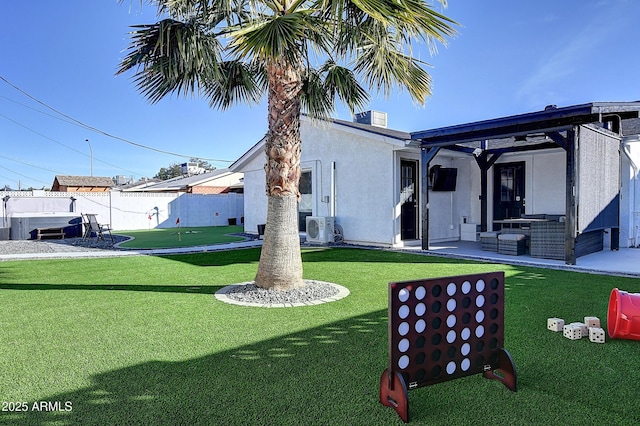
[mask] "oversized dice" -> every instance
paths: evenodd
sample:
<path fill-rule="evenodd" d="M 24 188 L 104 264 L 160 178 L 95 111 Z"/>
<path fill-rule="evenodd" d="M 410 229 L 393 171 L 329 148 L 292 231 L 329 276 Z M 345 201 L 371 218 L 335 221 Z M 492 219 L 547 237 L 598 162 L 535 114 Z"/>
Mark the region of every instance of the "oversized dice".
<path fill-rule="evenodd" d="M 588 317 L 584 317 L 584 322 L 587 326 L 588 327 L 600 328 L 601 327 L 599 317 L 589 316 Z"/>
<path fill-rule="evenodd" d="M 571 340 L 578 340 L 582 338 L 582 328 L 581 326 L 574 323 L 570 324 L 569 324 L 564 327 L 563 332 L 564 337 L 568 338 Z"/>
<path fill-rule="evenodd" d="M 589 327 L 589 339 L 591 342 L 598 343 L 605 343 L 605 332 L 603 328 L 595 327 Z"/>
<path fill-rule="evenodd" d="M 585 323 L 578 322 L 574 322 L 574 323 L 569 324 L 572 325 L 580 327 L 581 331 L 581 337 L 588 337 L 589 334 L 588 327 Z"/>
<path fill-rule="evenodd" d="M 547 323 L 547 329 L 555 332 L 563 331 L 564 325 L 564 320 L 560 318 L 554 318 L 548 318 Z"/>

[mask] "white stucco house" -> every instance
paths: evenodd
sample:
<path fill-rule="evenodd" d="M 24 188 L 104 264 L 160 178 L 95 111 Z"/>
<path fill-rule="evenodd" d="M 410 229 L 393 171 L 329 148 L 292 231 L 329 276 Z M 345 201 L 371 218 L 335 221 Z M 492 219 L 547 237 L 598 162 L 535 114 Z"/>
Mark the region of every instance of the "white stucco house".
<path fill-rule="evenodd" d="M 563 259 L 570 264 L 579 256 L 598 249 L 638 246 L 640 236 L 638 168 L 640 164 L 640 102 L 595 103 L 559 108 L 551 106 L 542 111 L 490 120 L 410 133 L 385 128 L 386 117 L 383 113 L 369 112 L 362 114 L 353 122 L 338 120 L 319 122 L 303 117 L 301 130 L 303 175 L 301 180 L 300 229 L 304 232 L 306 216 L 335 218 L 347 243 L 395 247 L 421 245 L 424 250 L 434 243 L 469 239 L 468 229 L 487 231 L 499 228 L 501 220 L 529 215 L 545 215 L 563 223 Z M 244 173 L 245 203 L 245 231 L 254 233 L 266 220 L 264 140 L 261 140 L 229 167 L 231 171 Z M 471 232 L 471 239 L 477 239 L 477 232 Z"/>
<path fill-rule="evenodd" d="M 412 141 L 409 133 L 387 129 L 382 127 L 338 120 L 319 122 L 302 117 L 301 131 L 302 147 L 301 165 L 303 174 L 301 179 L 300 226 L 301 231 L 306 230 L 305 216 L 336 217 L 335 222 L 342 228 L 344 240 L 350 243 L 396 246 L 418 241 L 418 215 L 412 218 L 413 236 L 401 238 L 400 201 L 401 169 L 406 161 L 417 174 L 421 150 Z M 230 166 L 230 170 L 244 173 L 245 201 L 245 231 L 257 233 L 257 225 L 265 223 L 267 201 L 265 192 L 264 151 L 264 140 L 261 140 Z M 458 235 L 445 228 L 442 238 L 454 238 Z"/>

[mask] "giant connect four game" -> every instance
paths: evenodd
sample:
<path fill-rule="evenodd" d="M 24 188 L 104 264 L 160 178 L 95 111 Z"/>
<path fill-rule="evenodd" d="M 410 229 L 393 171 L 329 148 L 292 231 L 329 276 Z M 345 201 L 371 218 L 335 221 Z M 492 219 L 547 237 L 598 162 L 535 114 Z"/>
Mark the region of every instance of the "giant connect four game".
<path fill-rule="evenodd" d="M 516 391 L 516 370 L 510 355 L 503 347 L 504 339 L 504 271 L 479 274 L 389 283 L 389 323 L 388 339 L 389 365 L 382 375 L 380 383 L 380 402 L 395 409 L 405 422 L 409 421 L 408 390 L 480 373 L 487 378 L 499 380 L 512 391 Z"/>

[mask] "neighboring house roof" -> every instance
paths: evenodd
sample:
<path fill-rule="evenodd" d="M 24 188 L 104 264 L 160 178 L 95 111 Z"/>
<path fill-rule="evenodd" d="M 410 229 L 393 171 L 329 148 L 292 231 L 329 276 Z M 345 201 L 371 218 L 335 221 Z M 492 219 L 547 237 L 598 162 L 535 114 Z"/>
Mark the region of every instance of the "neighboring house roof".
<path fill-rule="evenodd" d="M 54 181 L 54 187 L 57 181 L 58 186 L 77 187 L 110 187 L 114 186 L 113 180 L 109 177 L 80 176 L 56 175 Z"/>
<path fill-rule="evenodd" d="M 124 185 L 118 186 L 116 189 L 123 191 L 132 191 L 138 189 L 144 188 L 155 184 L 161 182 L 160 179 L 153 178 L 151 179 L 143 179 Z"/>
<path fill-rule="evenodd" d="M 177 177 L 156 183 L 142 188 L 138 187 L 124 190 L 127 191 L 145 191 L 152 192 L 175 191 L 184 191 L 192 187 L 205 184 L 218 179 L 228 176 L 235 172 L 225 169 L 217 169 L 213 171 L 191 176 L 183 176 Z M 236 187 L 236 185 L 232 185 L 232 187 Z"/>
<path fill-rule="evenodd" d="M 320 127 L 324 125 L 345 131 L 358 132 L 365 132 L 369 137 L 381 140 L 399 146 L 406 146 L 411 143 L 411 134 L 407 132 L 365 124 L 336 119 L 322 120 L 314 120 L 303 114 L 300 121 L 310 123 L 312 126 L 315 121 L 319 122 Z M 233 163 L 228 168 L 233 171 L 239 171 L 259 153 L 264 153 L 264 145 L 266 141 L 266 135 Z"/>

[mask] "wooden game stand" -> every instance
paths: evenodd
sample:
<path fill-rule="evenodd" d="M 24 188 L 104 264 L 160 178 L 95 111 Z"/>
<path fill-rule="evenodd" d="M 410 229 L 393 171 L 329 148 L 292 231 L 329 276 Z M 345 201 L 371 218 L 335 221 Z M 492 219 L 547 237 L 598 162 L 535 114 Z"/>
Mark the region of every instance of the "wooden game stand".
<path fill-rule="evenodd" d="M 498 350 L 498 360 L 497 367 L 489 369 L 483 373 L 483 376 L 488 379 L 498 380 L 502 383 L 509 389 L 515 393 L 517 390 L 517 375 L 515 365 L 509 353 L 506 349 L 502 348 Z"/>
<path fill-rule="evenodd" d="M 401 374 L 395 371 L 390 371 L 388 367 L 383 373 L 380 382 L 380 400 L 381 404 L 391 407 L 395 410 L 404 422 L 408 424 L 409 416 L 408 389 Z M 498 359 L 497 365 L 494 367 L 487 365 L 483 375 L 485 378 L 499 381 L 512 391 L 517 392 L 517 375 L 515 365 L 509 353 L 506 349 L 502 348 L 497 351 Z"/>
<path fill-rule="evenodd" d="M 404 422 L 408 423 L 408 394 L 406 385 L 404 380 L 400 373 L 394 371 L 390 371 L 387 367 L 384 371 L 381 377 L 380 384 L 380 401 L 383 405 L 391 407 L 395 410 Z"/>

